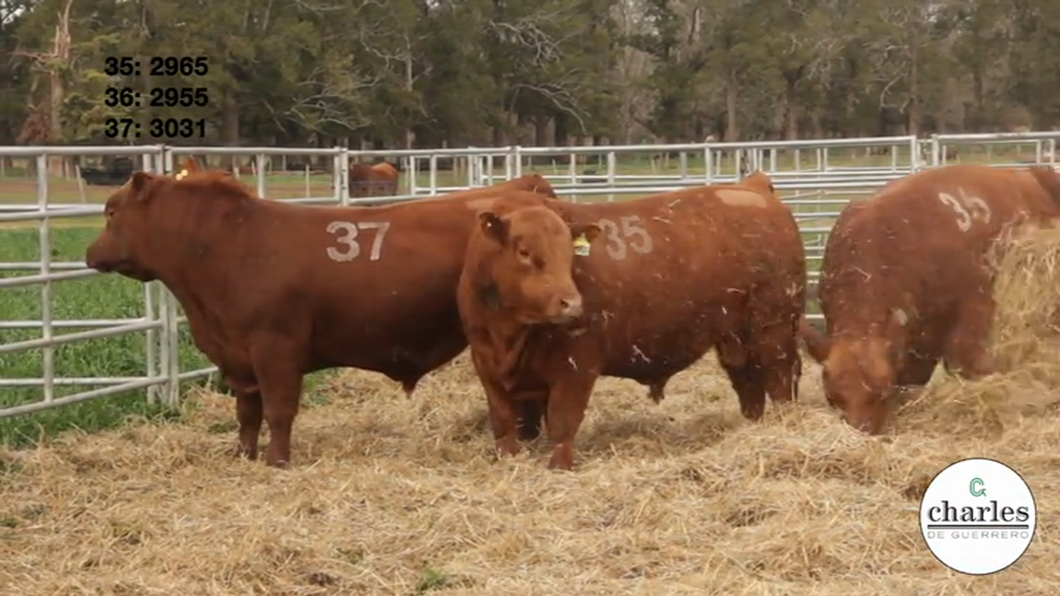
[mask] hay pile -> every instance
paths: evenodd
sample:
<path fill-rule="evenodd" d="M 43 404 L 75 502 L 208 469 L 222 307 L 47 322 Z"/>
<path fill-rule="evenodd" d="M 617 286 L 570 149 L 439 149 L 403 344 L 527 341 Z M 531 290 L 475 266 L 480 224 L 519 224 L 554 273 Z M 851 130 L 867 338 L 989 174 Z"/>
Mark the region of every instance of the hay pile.
<path fill-rule="evenodd" d="M 377 375 L 345 371 L 312 397 L 297 424 L 293 470 L 279 471 L 228 457 L 234 430 L 231 400 L 214 394 L 194 394 L 186 421 L 167 425 L 136 424 L 98 437 L 70 435 L 41 450 L 4 455 L 8 469 L 0 478 L 0 591 L 4 594 L 455 594 L 502 595 L 661 594 L 816 594 L 820 595 L 1051 594 L 1060 580 L 1055 515 L 1060 503 L 1060 416 L 1041 404 L 1058 398 L 1055 355 L 1046 348 L 1055 311 L 1042 308 L 1060 289 L 1049 252 L 1039 244 L 1019 244 L 1002 264 L 1023 263 L 1000 277 L 997 294 L 1004 299 L 997 350 L 1013 367 L 976 384 L 940 377 L 922 396 L 899 413 L 895 437 L 874 440 L 848 430 L 822 402 L 818 367 L 806 363 L 801 403 L 787 409 L 770 408 L 762 424 L 745 424 L 723 375 L 710 357 L 672 382 L 666 402 L 654 407 L 641 386 L 614 379 L 601 380 L 578 441 L 579 469 L 571 474 L 546 471 L 547 447 L 538 443 L 525 456 L 499 463 L 492 459 L 481 391 L 464 358 L 429 378 L 410 401 Z M 955 459 L 979 455 L 999 458 L 1019 470 L 1035 490 L 1040 519 L 1036 537 L 1025 557 L 1003 573 L 983 579 L 958 575 L 935 561 L 919 536 L 918 500 L 933 475 Z"/>

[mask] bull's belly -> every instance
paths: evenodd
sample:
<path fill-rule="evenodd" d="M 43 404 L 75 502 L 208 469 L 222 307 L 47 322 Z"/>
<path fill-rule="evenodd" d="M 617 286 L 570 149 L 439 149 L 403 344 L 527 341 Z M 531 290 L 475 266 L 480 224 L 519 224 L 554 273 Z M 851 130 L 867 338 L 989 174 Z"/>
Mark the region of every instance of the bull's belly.
<path fill-rule="evenodd" d="M 625 378 L 647 383 L 668 378 L 688 368 L 697 362 L 711 347 L 707 347 L 701 350 L 669 351 L 662 350 L 652 351 L 635 350 L 617 357 L 609 358 L 602 374 L 606 376 Z"/>
<path fill-rule="evenodd" d="M 426 330 L 417 334 L 362 334 L 358 337 L 354 334 L 315 338 L 312 368 L 316 370 L 337 367 L 346 367 L 378 372 L 396 380 L 417 378 L 449 362 L 466 348 L 467 342 L 459 328 L 455 326 L 448 329 Z"/>

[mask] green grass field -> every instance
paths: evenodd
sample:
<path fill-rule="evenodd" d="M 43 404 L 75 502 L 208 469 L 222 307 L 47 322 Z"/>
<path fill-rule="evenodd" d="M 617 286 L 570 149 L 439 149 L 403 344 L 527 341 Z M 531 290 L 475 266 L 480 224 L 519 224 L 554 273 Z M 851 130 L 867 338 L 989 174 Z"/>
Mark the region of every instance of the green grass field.
<path fill-rule="evenodd" d="M 0 419 L 0 444 L 23 447 L 72 427 L 93 431 L 118 425 L 131 416 L 161 417 L 180 416 L 180 410 L 166 411 L 161 406 L 148 404 L 143 390 L 136 391 L 27 415 Z M 110 319 L 144 317 L 144 285 L 115 275 L 104 275 L 53 284 L 53 310 L 55 319 Z M 146 369 L 146 339 L 142 333 L 68 344 L 55 348 L 56 374 L 63 377 L 142 376 Z M 52 256 L 54 261 L 82 261 L 87 247 L 99 232 L 100 217 L 59 221 L 52 225 Z M 0 261 L 36 262 L 39 258 L 37 222 L 0 225 Z M 0 320 L 36 320 L 40 318 L 40 286 L 0 289 Z M 329 177 L 313 176 L 307 189 L 303 175 L 268 175 L 265 195 L 276 198 L 331 195 Z M 85 185 L 82 190 L 75 180 L 55 179 L 48 184 L 52 203 L 103 203 L 114 188 Z M 0 378 L 39 378 L 42 373 L 42 350 L 30 351 L 0 354 Z M 7 179 L 0 179 L 0 204 L 32 203 L 36 201 L 36 180 L 9 167 Z M 180 337 L 180 370 L 185 371 L 210 365 L 192 345 L 185 325 Z M 621 174 L 677 174 L 678 160 L 670 158 L 666 172 L 646 160 L 619 164 Z M 0 407 L 41 400 L 41 388 L 15 389 L 0 389 Z M 832 156 L 831 166 L 885 166 L 891 164 L 890 156 L 874 156 L 853 160 Z M 0 329 L 0 344 L 39 337 L 40 329 Z M 441 186 L 466 186 L 466 173 L 439 172 L 436 183 Z M 563 177 L 570 171 L 568 165 L 523 166 L 524 173 L 532 171 Z M 1026 159 L 1026 153 L 1003 155 L 996 152 L 988 158 L 981 154 L 961 158 L 963 162 Z M 838 205 L 802 205 L 795 208 L 797 214 L 812 214 L 840 210 Z M 605 169 L 596 163 L 577 165 L 578 174 L 603 174 Z M 688 176 L 704 176 L 703 164 L 689 158 Z M 830 217 L 803 220 L 802 227 L 831 226 Z M 92 388 L 83 386 L 61 386 L 56 389 L 56 397 Z M 865 194 L 869 188 L 840 195 L 827 195 L 829 199 L 847 199 Z M 794 170 L 795 166 L 790 153 L 779 162 L 781 170 Z M 813 168 L 813 152 L 806 152 L 801 169 Z M 590 201 L 607 200 L 607 195 L 584 195 L 577 199 Z M 418 186 L 429 186 L 429 174 L 419 173 Z M 630 199 L 638 195 L 614 194 L 614 200 Z M 803 192 L 800 199 L 825 195 Z M 811 269 L 819 267 L 819 261 L 811 260 L 808 264 Z M 67 333 L 83 329 L 65 328 L 56 333 Z M 255 179 L 245 177 L 243 181 L 254 187 Z M 732 175 L 731 163 L 722 173 Z M 5 277 L 22 273 L 0 272 Z M 901 157 L 898 163 L 908 163 L 908 157 Z M 310 387 L 321 377 L 314 375 Z"/>

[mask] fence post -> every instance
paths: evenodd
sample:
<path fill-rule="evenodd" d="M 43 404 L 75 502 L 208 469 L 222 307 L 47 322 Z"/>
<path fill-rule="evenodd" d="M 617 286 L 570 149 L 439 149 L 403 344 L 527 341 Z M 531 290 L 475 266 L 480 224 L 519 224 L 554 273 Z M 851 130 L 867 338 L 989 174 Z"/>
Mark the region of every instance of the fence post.
<path fill-rule="evenodd" d="M 348 206 L 350 201 L 349 184 L 349 168 L 350 158 L 349 149 L 345 147 L 335 147 L 337 152 L 333 159 L 333 178 L 335 181 L 335 196 L 337 203 L 343 206 Z M 410 194 L 414 189 L 410 188 Z"/>
<path fill-rule="evenodd" d="M 703 151 L 705 163 L 705 184 L 710 185 L 713 179 L 713 152 L 711 148 L 711 143 L 708 141 L 703 143 Z"/>
<path fill-rule="evenodd" d="M 429 187 L 430 195 L 434 196 L 438 194 L 437 166 L 438 166 L 437 159 L 438 158 L 437 154 L 432 152 L 429 158 Z"/>
<path fill-rule="evenodd" d="M 613 151 L 609 151 L 606 158 L 607 168 L 607 182 L 609 188 L 613 188 L 615 184 L 615 178 L 617 167 L 616 153 Z M 608 202 L 614 202 L 614 194 L 608 193 Z"/>
<path fill-rule="evenodd" d="M 52 281 L 46 277 L 51 274 L 51 253 L 50 220 L 46 214 L 40 220 L 38 229 L 40 257 L 40 273 L 44 280 L 40 289 L 41 311 L 42 339 L 51 340 L 53 336 L 52 306 Z M 54 387 L 55 367 L 54 362 L 55 348 L 51 345 L 42 348 L 43 397 L 46 403 L 54 400 Z M 37 158 L 38 209 L 45 212 L 49 209 L 48 158 L 47 153 L 41 153 Z"/>
<path fill-rule="evenodd" d="M 179 325 L 177 319 L 177 300 L 168 289 L 156 281 L 159 286 L 160 299 L 159 304 L 160 314 L 163 323 L 161 337 L 162 374 L 166 378 L 164 388 L 162 392 L 162 404 L 168 407 L 178 406 L 180 398 Z M 159 145 L 157 149 L 155 171 L 160 174 L 171 175 L 174 168 L 174 157 L 171 148 L 165 145 Z"/>

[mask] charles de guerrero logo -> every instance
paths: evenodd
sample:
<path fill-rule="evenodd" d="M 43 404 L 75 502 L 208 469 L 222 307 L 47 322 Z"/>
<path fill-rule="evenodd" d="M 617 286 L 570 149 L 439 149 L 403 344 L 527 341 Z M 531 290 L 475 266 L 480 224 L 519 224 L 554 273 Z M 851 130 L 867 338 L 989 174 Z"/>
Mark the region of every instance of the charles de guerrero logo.
<path fill-rule="evenodd" d="M 1007 465 L 991 459 L 973 458 L 957 462 L 942 470 L 930 483 L 921 501 L 920 510 L 921 532 L 930 551 L 941 563 L 958 572 L 973 575 L 988 575 L 1006 569 L 1023 556 L 1032 541 L 1036 525 L 1036 505 L 1030 488 L 1020 475 Z"/>

